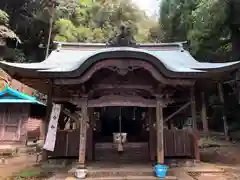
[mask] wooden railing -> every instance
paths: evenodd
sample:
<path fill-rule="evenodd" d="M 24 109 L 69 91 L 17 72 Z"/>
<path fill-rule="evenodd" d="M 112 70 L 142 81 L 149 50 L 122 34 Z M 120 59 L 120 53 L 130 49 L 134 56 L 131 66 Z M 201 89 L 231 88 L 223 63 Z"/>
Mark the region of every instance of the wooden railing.
<path fill-rule="evenodd" d="M 79 130 L 76 130 L 72 131 L 59 131 L 57 132 L 57 136 L 55 146 L 55 148 L 53 152 L 48 152 L 48 156 L 55 157 L 73 156 L 78 156 L 79 152 Z"/>
<path fill-rule="evenodd" d="M 196 158 L 195 151 L 195 146 L 196 140 L 193 132 L 185 130 L 169 130 L 165 129 L 164 132 L 164 151 L 165 157 L 187 157 Z"/>
<path fill-rule="evenodd" d="M 199 159 L 199 153 L 197 143 L 197 138 L 198 140 L 196 133 L 193 132 L 188 130 L 172 130 L 164 129 L 164 153 L 165 157 L 173 158 L 176 157 L 185 157 Z M 55 149 L 53 152 L 49 152 L 48 155 L 53 157 L 74 156 L 78 156 L 79 152 L 79 130 L 74 130 L 76 131 L 58 131 L 57 134 Z"/>

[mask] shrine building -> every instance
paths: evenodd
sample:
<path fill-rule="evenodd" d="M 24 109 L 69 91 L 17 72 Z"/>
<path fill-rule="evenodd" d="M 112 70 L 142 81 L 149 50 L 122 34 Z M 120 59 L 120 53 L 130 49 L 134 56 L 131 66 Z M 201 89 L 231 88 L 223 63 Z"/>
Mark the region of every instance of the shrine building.
<path fill-rule="evenodd" d="M 122 42 L 105 44 L 55 42 L 56 48 L 44 61 L 37 63 L 16 63 L 0 62 L 0 66 L 14 78 L 48 96 L 46 126 L 45 131 L 47 131 L 48 124 L 53 103 L 60 104 L 62 110 L 59 118 L 54 152 L 46 151 L 44 158 L 57 157 L 77 157 L 81 166 L 85 166 L 87 162 L 93 161 L 114 162 L 118 161 L 143 162 L 153 161 L 163 164 L 165 159 L 179 157 L 199 160 L 199 155 L 197 129 L 199 118 L 204 129 L 207 129 L 206 106 L 204 100 L 204 93 L 207 88 L 220 83 L 238 68 L 240 62 L 220 63 L 212 63 L 200 62 L 194 59 L 189 52 L 184 49 L 182 43 L 138 44 Z M 197 113 L 197 106 L 201 113 L 200 118 Z"/>

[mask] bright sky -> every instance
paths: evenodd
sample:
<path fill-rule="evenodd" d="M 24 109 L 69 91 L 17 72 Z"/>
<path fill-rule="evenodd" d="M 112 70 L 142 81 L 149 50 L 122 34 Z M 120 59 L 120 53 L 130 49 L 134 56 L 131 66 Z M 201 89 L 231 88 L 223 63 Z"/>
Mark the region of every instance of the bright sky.
<path fill-rule="evenodd" d="M 159 9 L 159 4 L 161 0 L 131 0 L 142 9 L 146 11 L 146 13 L 150 16 L 156 16 L 157 13 L 158 15 Z"/>

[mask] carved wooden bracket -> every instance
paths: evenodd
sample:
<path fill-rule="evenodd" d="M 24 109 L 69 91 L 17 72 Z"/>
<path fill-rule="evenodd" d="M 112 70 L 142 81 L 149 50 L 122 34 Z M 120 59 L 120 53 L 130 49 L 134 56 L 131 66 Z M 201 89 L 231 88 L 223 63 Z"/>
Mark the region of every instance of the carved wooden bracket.
<path fill-rule="evenodd" d="M 80 77 L 73 79 L 56 79 L 53 84 L 80 84 L 84 83 L 90 79 L 93 75 L 95 73 L 102 69 L 109 69 L 117 72 L 121 75 L 126 75 L 128 72 L 133 71 L 140 68 L 144 69 L 150 73 L 157 81 L 163 84 L 175 86 L 178 85 L 192 85 L 195 83 L 189 80 L 175 79 L 170 79 L 163 76 L 154 66 L 147 62 L 140 60 L 135 60 L 131 59 L 127 60 L 111 59 L 107 59 L 109 60 L 103 60 L 96 63 Z"/>
<path fill-rule="evenodd" d="M 134 66 L 136 67 L 131 66 L 125 67 L 127 66 L 123 67 L 125 66 L 120 67 L 114 66 L 110 66 L 106 67 L 106 68 L 118 73 L 120 75 L 125 76 L 127 73 L 135 70 L 140 68 L 142 67 Z"/>

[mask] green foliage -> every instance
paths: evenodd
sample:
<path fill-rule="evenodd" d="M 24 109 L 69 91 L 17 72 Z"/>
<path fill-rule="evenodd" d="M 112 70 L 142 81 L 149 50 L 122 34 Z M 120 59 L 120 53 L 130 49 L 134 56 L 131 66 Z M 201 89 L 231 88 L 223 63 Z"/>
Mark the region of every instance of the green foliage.
<path fill-rule="evenodd" d="M 144 42 L 155 41 L 152 35 L 149 31 L 151 27 L 156 26 L 156 22 L 147 17 L 144 12 L 134 5 L 132 4 L 131 0 L 57 0 L 57 6 L 54 8 L 48 7 L 46 1 L 26 0 L 0 0 L 0 9 L 4 9 L 5 13 L 0 10 L 0 23 L 9 24 L 10 28 L 14 30 L 20 37 L 22 41 L 22 45 L 17 47 L 25 56 L 25 61 L 29 61 L 34 62 L 43 60 L 48 37 L 51 18 L 53 21 L 53 31 L 51 40 L 70 42 L 99 42 L 103 43 L 107 41 L 118 32 L 121 25 L 127 25 L 133 32 L 137 41 L 142 43 Z M 7 60 L 22 62 L 24 58 L 17 58 L 13 55 Z M 7 13 L 11 16 L 9 18 L 6 13 Z"/>
<path fill-rule="evenodd" d="M 226 5 L 225 0 L 215 0 L 211 1 L 205 0 L 201 0 L 196 9 L 192 11 L 192 17 L 191 15 L 192 24 L 192 28 L 188 33 L 188 38 L 186 38 L 190 41 L 193 52 L 195 53 L 200 50 L 198 49 L 202 46 L 200 45 L 205 43 L 205 41 L 203 40 L 211 38 L 212 35 L 217 34 L 221 37 L 221 32 L 220 32 L 225 22 L 227 17 L 226 14 L 226 9 L 227 3 Z M 214 39 L 215 41 L 218 39 Z"/>
<path fill-rule="evenodd" d="M 9 21 L 9 17 L 7 13 L 4 11 L 0 9 L 0 25 L 8 25 Z"/>
<path fill-rule="evenodd" d="M 70 9 L 63 8 L 62 6 L 68 7 L 65 5 L 60 3 L 56 14 L 59 17 L 64 17 L 56 20 L 54 28 L 57 33 L 55 40 L 59 41 L 76 42 L 105 42 L 114 34 L 118 31 L 121 25 L 125 25 L 129 27 L 134 32 L 137 42 L 145 42 L 149 41 L 148 32 L 153 23 L 144 13 L 135 6 L 128 0 L 118 0 L 108 1 L 94 0 L 96 1 L 88 0 L 83 1 L 73 1 Z"/>
<path fill-rule="evenodd" d="M 77 36 L 77 32 L 76 28 L 73 23 L 69 20 L 65 19 L 61 19 L 57 20 L 55 24 L 55 28 L 57 32 L 57 36 L 63 39 L 65 39 L 70 42 L 75 40 Z"/>
<path fill-rule="evenodd" d="M 154 25 L 154 26 L 150 28 L 148 34 L 149 32 L 148 36 L 149 40 L 150 38 L 152 42 L 158 43 L 163 41 L 164 39 L 163 31 L 162 30 L 160 26 L 156 25 Z"/>
<path fill-rule="evenodd" d="M 190 0 L 186 1 L 176 0 L 163 0 L 161 7 L 160 16 L 160 26 L 162 30 L 164 41 L 185 41 L 187 37 L 188 30 L 192 28 L 191 18 L 191 14 L 194 9 L 196 8 L 198 0 Z"/>
<path fill-rule="evenodd" d="M 15 40 L 17 42 L 21 42 L 17 35 L 8 27 L 9 25 L 9 18 L 8 14 L 4 11 L 3 12 L 0 8 L 0 46 L 2 46 L 1 52 L 2 51 L 0 54 L 0 57 L 1 59 L 3 55 L 4 57 L 4 51 L 5 51 L 7 47 L 6 46 L 6 40 L 11 39 L 11 40 Z"/>
<path fill-rule="evenodd" d="M 187 40 L 189 47 L 188 47 L 191 52 L 199 61 L 214 62 L 223 62 L 240 60 L 240 15 L 239 11 L 240 5 L 240 1 L 234 0 L 163 0 L 161 5 L 159 23 L 160 33 L 151 33 L 153 37 L 158 38 L 161 34 L 163 41 L 180 41 Z M 224 110 L 217 105 L 216 104 L 219 99 L 216 92 L 211 92 L 211 96 L 209 105 L 214 109 L 213 115 L 213 119 L 215 119 L 216 124 L 219 124 L 219 119 L 222 115 L 223 110 L 229 119 L 236 121 L 240 118 L 237 114 L 239 110 L 239 105 L 236 100 L 236 94 L 229 96 L 229 90 L 225 92 L 225 106 Z M 240 90 L 235 89 L 236 91 Z"/>
<path fill-rule="evenodd" d="M 15 62 L 23 63 L 26 62 L 26 57 L 24 53 L 21 49 L 14 49 L 13 51 L 13 55 L 14 57 L 13 58 Z"/>
<path fill-rule="evenodd" d="M 239 54 L 239 56 L 235 56 L 240 58 L 240 54 L 237 52 L 237 44 L 233 45 L 231 42 L 234 32 L 231 27 L 233 24 L 238 27 L 235 28 L 239 30 L 240 24 L 235 19 L 240 16 L 240 14 L 236 12 L 236 7 L 240 7 L 238 2 L 234 0 L 229 1 L 223 0 L 214 0 L 210 1 L 206 0 L 187 0 L 183 1 L 179 0 L 163 0 L 161 7 L 161 11 L 159 26 L 161 30 L 161 34 L 163 35 L 163 41 L 183 41 L 187 40 L 189 43 L 189 48 L 192 54 L 196 56 L 200 61 L 222 62 L 227 61 L 231 61 L 234 53 L 232 52 L 235 46 L 236 46 L 235 54 Z M 240 40 L 240 31 L 238 30 L 235 34 Z"/>

